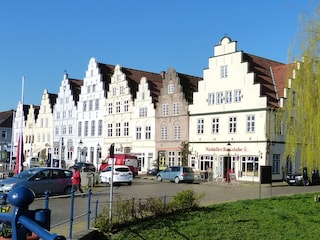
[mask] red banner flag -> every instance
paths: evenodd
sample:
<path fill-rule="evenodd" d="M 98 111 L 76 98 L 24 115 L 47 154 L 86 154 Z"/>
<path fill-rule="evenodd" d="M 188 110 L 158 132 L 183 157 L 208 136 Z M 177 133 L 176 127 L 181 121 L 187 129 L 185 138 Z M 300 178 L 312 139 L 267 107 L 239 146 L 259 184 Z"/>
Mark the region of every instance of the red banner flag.
<path fill-rule="evenodd" d="M 16 162 L 14 170 L 14 174 L 17 174 L 21 172 L 23 164 L 24 159 L 23 154 L 23 145 L 22 136 L 19 135 L 18 142 L 17 153 L 16 158 Z"/>

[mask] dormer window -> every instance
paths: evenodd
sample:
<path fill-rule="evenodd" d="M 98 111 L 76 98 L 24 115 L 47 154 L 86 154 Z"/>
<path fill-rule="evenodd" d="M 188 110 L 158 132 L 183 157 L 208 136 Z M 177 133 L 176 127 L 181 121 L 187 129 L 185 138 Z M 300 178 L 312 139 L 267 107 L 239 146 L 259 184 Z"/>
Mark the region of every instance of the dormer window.
<path fill-rule="evenodd" d="M 228 77 L 228 66 L 227 65 L 223 65 L 222 67 L 221 65 L 221 78 L 225 78 Z"/>
<path fill-rule="evenodd" d="M 173 94 L 174 92 L 174 86 L 171 82 L 169 85 L 168 83 L 168 94 Z"/>

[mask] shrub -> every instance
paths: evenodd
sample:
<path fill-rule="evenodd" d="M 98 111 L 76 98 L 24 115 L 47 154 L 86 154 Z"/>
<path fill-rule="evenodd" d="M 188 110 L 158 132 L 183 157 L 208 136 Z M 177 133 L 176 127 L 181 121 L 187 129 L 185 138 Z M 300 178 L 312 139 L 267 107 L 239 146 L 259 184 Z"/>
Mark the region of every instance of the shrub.
<path fill-rule="evenodd" d="M 179 211 L 186 210 L 191 210 L 195 208 L 199 207 L 200 201 L 204 196 L 204 194 L 198 195 L 192 190 L 185 190 L 178 193 L 174 196 L 172 203 L 167 204 L 165 198 L 153 198 L 151 197 L 144 200 L 140 198 L 138 201 L 133 198 L 130 200 L 121 200 L 120 196 L 114 204 L 112 223 L 110 222 L 109 213 L 109 207 L 105 207 L 100 215 L 97 217 L 96 226 L 100 231 L 110 235 L 112 232 L 116 232 L 122 228 L 135 223 L 143 220 L 161 216 Z"/>
<path fill-rule="evenodd" d="M 200 206 L 200 201 L 204 196 L 204 194 L 198 195 L 192 190 L 183 190 L 175 195 L 173 200 L 170 205 L 172 209 L 172 211 L 183 210 L 191 210 Z"/>

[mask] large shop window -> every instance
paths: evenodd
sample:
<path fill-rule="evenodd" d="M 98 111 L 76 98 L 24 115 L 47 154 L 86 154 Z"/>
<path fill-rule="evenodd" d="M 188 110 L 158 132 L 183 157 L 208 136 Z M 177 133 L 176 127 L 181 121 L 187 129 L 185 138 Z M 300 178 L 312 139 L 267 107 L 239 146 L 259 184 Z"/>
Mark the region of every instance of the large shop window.
<path fill-rule="evenodd" d="M 242 159 L 242 167 L 241 172 L 242 170 L 242 176 L 258 176 L 259 163 L 258 162 L 258 157 L 254 156 L 243 156 Z"/>
<path fill-rule="evenodd" d="M 205 171 L 209 168 L 213 169 L 213 156 L 211 155 L 201 155 L 200 158 L 200 171 Z"/>

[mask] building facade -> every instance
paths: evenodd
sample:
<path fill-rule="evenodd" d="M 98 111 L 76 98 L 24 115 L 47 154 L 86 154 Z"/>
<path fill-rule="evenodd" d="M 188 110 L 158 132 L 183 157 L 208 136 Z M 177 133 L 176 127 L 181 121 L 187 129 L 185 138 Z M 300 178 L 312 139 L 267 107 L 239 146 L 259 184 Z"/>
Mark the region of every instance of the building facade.
<path fill-rule="evenodd" d="M 209 59 L 209 67 L 204 70 L 204 80 L 199 83 L 199 91 L 194 94 L 194 102 L 189 106 L 190 118 L 189 132 L 190 136 L 189 140 L 191 153 L 190 160 L 191 166 L 202 171 L 212 170 L 214 179 L 226 179 L 228 170 L 234 172 L 238 179 L 250 181 L 258 181 L 260 166 L 273 165 L 273 179 L 282 179 L 280 164 L 285 145 L 282 132 L 275 132 L 275 113 L 280 106 L 280 97 L 283 93 L 283 79 L 273 72 L 278 68 L 286 65 L 245 53 L 237 50 L 237 43 L 226 36 L 214 49 L 215 55 Z M 277 75 L 277 81 L 273 78 Z"/>
<path fill-rule="evenodd" d="M 78 122 L 77 119 L 77 106 L 79 99 L 80 89 L 83 83 L 83 80 L 71 79 L 69 78 L 67 73 L 65 73 L 59 89 L 56 103 L 53 108 L 53 144 L 49 143 L 47 147 L 51 150 L 48 153 L 48 158 L 50 161 L 50 165 L 52 159 L 57 159 L 62 161 L 58 161 L 60 166 L 63 162 L 68 166 L 74 165 L 74 164 L 77 159 L 77 150 L 78 144 L 76 134 L 77 129 L 76 127 Z"/>

